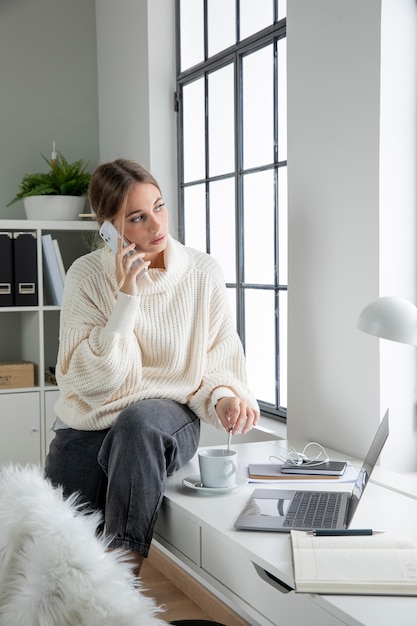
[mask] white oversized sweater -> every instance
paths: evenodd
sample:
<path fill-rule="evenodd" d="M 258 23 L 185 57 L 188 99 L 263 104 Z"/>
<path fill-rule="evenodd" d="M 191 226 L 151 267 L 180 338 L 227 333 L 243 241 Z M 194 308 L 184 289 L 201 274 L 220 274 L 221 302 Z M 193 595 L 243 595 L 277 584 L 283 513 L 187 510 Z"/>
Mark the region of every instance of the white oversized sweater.
<path fill-rule="evenodd" d="M 56 414 L 67 426 L 82 430 L 98 430 L 110 427 L 122 409 L 141 399 L 154 398 L 171 399 L 189 406 L 200 418 L 220 428 L 221 424 L 216 414 L 212 395 L 224 395 L 219 388 L 226 387 L 226 394 L 242 397 L 254 408 L 258 409 L 257 402 L 247 387 L 245 364 L 241 342 L 234 328 L 226 299 L 223 275 L 218 263 L 209 255 L 187 247 L 169 237 L 165 258 L 165 270 L 149 269 L 149 281 L 143 278 L 139 283 L 139 296 L 130 296 L 118 291 L 115 276 L 115 256 L 106 246 L 76 260 L 67 273 L 60 322 L 60 340 L 56 375 L 61 395 L 55 406 Z"/>

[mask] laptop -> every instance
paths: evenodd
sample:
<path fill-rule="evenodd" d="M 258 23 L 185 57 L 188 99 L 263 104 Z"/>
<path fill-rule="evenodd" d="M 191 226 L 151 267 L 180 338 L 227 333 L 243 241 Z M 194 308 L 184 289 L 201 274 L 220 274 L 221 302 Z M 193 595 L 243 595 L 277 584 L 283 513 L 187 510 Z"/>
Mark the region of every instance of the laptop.
<path fill-rule="evenodd" d="M 389 431 L 388 414 L 387 410 L 370 447 L 351 492 L 343 491 L 326 491 L 320 490 L 306 491 L 299 489 L 293 490 L 271 489 L 255 489 L 235 523 L 235 529 L 286 532 L 293 530 L 308 530 L 320 528 L 330 528 L 339 529 L 348 528 L 352 520 L 358 505 L 388 436 Z"/>

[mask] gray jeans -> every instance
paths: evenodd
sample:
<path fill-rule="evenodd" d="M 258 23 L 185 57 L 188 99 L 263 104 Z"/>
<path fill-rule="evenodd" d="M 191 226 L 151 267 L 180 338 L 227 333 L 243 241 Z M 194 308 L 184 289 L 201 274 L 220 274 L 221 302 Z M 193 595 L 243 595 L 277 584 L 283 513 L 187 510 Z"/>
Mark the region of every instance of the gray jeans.
<path fill-rule="evenodd" d="M 78 492 L 85 503 L 103 512 L 106 535 L 111 537 L 110 546 L 138 552 L 147 557 L 159 508 L 163 497 L 166 477 L 193 458 L 198 446 L 200 433 L 200 419 L 186 406 L 170 400 L 152 399 L 137 402 L 121 412 L 113 426 L 109 429 L 98 431 L 83 431 L 67 428 L 58 430 L 51 444 L 46 461 L 45 473 L 54 485 L 61 485 L 66 496 Z"/>

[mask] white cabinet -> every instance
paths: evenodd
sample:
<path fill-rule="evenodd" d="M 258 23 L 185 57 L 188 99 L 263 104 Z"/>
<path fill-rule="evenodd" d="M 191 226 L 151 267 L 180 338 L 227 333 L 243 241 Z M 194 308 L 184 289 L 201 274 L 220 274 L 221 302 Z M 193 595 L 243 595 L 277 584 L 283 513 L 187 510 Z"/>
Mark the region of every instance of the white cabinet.
<path fill-rule="evenodd" d="M 41 428 L 40 391 L 22 392 L 1 393 L 0 397 L 0 456 L 1 464 L 12 463 L 39 463 L 41 458 Z"/>
<path fill-rule="evenodd" d="M 201 537 L 202 571 L 220 583 L 220 588 L 228 589 L 237 603 L 249 614 L 254 611 L 253 615 L 263 624 L 286 625 L 307 623 L 311 626 L 315 625 L 326 626 L 343 626 L 343 622 L 328 613 L 312 601 L 312 594 L 297 594 L 292 590 L 288 590 L 265 570 L 247 558 L 240 550 L 221 538 L 219 534 L 203 528 Z"/>
<path fill-rule="evenodd" d="M 220 533 L 207 527 L 203 521 L 199 526 L 198 521 L 181 512 L 176 506 L 172 506 L 166 494 L 158 516 L 154 539 L 191 571 L 195 573 L 200 583 L 209 585 L 211 589 L 219 598 L 252 624 L 259 626 L 269 626 L 301 624 L 306 621 L 313 626 L 343 626 L 344 622 L 329 614 L 312 601 L 312 594 L 297 594 L 281 583 L 264 569 L 248 558 L 241 548 L 235 545 Z M 271 541 L 275 533 L 271 533 Z"/>
<path fill-rule="evenodd" d="M 65 268 L 69 267 L 76 258 L 91 251 L 97 243 L 97 227 L 95 221 L 63 221 L 9 220 L 0 220 L 0 232 L 32 232 L 36 234 L 38 271 L 38 302 L 36 306 L 14 306 L 0 307 L 0 362 L 23 360 L 33 362 L 35 366 L 35 388 L 0 390 L 0 464 L 11 462 L 31 462 L 43 464 L 52 437 L 51 426 L 55 418 L 53 407 L 59 393 L 56 387 L 45 381 L 44 372 L 55 366 L 58 348 L 58 337 L 60 308 L 49 304 L 45 295 L 43 275 L 42 243 L 41 236 L 48 233 L 58 241 Z"/>

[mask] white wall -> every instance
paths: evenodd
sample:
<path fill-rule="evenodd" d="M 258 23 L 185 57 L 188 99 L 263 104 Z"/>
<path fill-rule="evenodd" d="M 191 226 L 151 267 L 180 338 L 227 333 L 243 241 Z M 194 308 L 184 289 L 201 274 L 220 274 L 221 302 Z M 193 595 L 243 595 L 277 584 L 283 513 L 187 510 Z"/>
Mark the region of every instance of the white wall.
<path fill-rule="evenodd" d="M 380 139 L 380 295 L 398 295 L 417 303 L 416 288 L 416 267 L 417 159 L 416 155 L 417 135 L 417 5 L 415 0 L 384 0 L 382 6 L 381 98 Z M 387 453 L 389 465 L 410 470 L 417 470 L 416 411 L 416 347 L 381 340 L 381 405 L 390 407 L 391 431 L 387 446 Z"/>
<path fill-rule="evenodd" d="M 357 316 L 369 301 L 397 287 L 398 272 L 393 270 L 391 284 L 383 284 L 386 268 L 397 254 L 402 257 L 401 267 L 414 266 L 415 254 L 408 255 L 415 245 L 414 220 L 399 229 L 408 232 L 405 248 L 400 237 L 393 239 L 384 235 L 385 221 L 382 211 L 401 220 L 406 216 L 390 203 L 387 208 L 387 151 L 382 130 L 395 126 L 406 109 L 407 115 L 404 124 L 409 130 L 411 104 L 403 105 L 402 97 L 410 98 L 403 84 L 408 80 L 414 91 L 414 116 L 415 112 L 415 61 L 407 63 L 401 93 L 390 93 L 386 79 L 380 78 L 388 61 L 385 51 L 396 49 L 394 74 L 401 68 L 400 59 L 410 52 L 409 41 L 416 41 L 415 25 L 416 5 L 411 1 L 316 0 L 296 0 L 288 3 L 288 125 L 289 229 L 289 347 L 288 433 L 292 437 L 313 439 L 359 457 L 365 453 L 388 401 L 392 415 L 390 440 L 387 445 L 386 462 L 397 467 L 398 441 L 411 450 L 402 469 L 414 469 L 415 432 L 401 433 L 396 403 L 400 400 L 394 379 L 381 365 L 379 341 L 356 330 Z M 405 212 L 415 211 L 415 121 L 407 142 L 404 131 L 395 143 L 396 173 L 410 157 L 414 166 L 414 180 L 407 164 L 407 174 L 399 177 L 408 190 Z M 413 271 L 406 276 L 401 272 L 402 291 L 415 300 L 415 281 Z M 399 353 L 394 365 L 390 363 L 403 381 L 408 364 Z M 413 409 L 414 395 L 408 384 L 406 400 L 400 408 L 408 412 L 407 422 Z M 396 37 L 387 30 L 389 22 L 406 28 L 406 37 L 395 27 Z M 387 6 L 390 14 L 389 18 L 381 9 Z"/>
<path fill-rule="evenodd" d="M 90 161 L 90 169 L 94 168 L 98 161 L 98 103 L 97 92 L 95 10 L 94 0 L 36 0 L 1 0 L 0 8 L 0 218 L 24 218 L 22 201 L 6 209 L 7 203 L 15 196 L 22 176 L 27 172 L 46 171 L 47 167 L 39 153 L 50 156 L 53 140 L 69 161 L 82 158 Z"/>
<path fill-rule="evenodd" d="M 100 155 L 101 161 L 122 157 L 133 158 L 149 169 L 161 185 L 165 200 L 170 211 L 172 232 L 176 234 L 177 214 L 176 151 L 176 119 L 174 109 L 175 71 L 175 3 L 164 0 L 120 0 L 116 3 L 112 0 L 96 0 L 100 137 Z"/>

